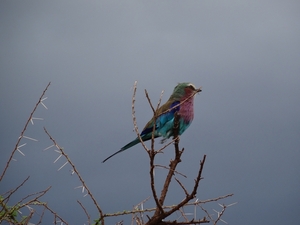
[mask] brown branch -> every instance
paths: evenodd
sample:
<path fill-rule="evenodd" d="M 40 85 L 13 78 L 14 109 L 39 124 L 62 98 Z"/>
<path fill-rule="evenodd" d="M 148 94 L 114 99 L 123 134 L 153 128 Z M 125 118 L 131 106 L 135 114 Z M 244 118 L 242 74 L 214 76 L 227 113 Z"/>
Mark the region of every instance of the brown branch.
<path fill-rule="evenodd" d="M 3 202 L 6 201 L 7 202 L 11 196 L 13 194 L 22 186 L 26 183 L 24 182 L 27 182 L 30 177 L 29 175 L 24 181 L 13 190 L 9 192 L 9 194 L 5 199 L 4 197 Z"/>
<path fill-rule="evenodd" d="M 230 197 L 234 196 L 232 195 L 234 194 L 227 194 L 227 195 L 216 197 L 218 198 L 214 198 L 201 201 L 198 201 L 194 203 L 191 203 L 191 205 L 195 205 L 204 204 L 210 202 L 216 201 Z"/>
<path fill-rule="evenodd" d="M 153 106 L 147 91 L 145 88 L 145 94 L 149 104 L 153 112 L 154 115 L 156 111 Z"/>
<path fill-rule="evenodd" d="M 137 87 L 137 81 L 135 81 L 133 89 L 132 104 L 132 113 L 133 121 L 134 129 L 142 145 L 147 152 L 149 152 L 150 151 L 144 143 L 142 139 L 138 130 L 137 121 L 136 123 L 135 108 L 135 98 Z"/>
<path fill-rule="evenodd" d="M 223 215 L 226 209 L 226 205 L 223 204 L 222 207 L 222 211 L 220 212 L 216 212 L 218 213 L 218 217 L 214 223 L 215 224 L 217 224 L 218 221 L 222 219 L 221 218 Z"/>
<path fill-rule="evenodd" d="M 154 199 L 159 209 L 163 211 L 163 210 L 160 204 L 159 206 L 159 201 L 156 193 L 154 181 L 154 159 L 156 152 L 155 154 L 154 147 L 154 139 L 155 125 L 153 126 L 152 141 L 151 146 L 151 150 L 148 149 L 144 143 L 138 130 L 138 127 L 136 122 L 135 111 L 135 98 L 137 86 L 137 81 L 135 81 L 134 85 L 132 101 L 132 112 L 134 128 L 137 135 L 142 145 L 149 155 L 150 159 L 150 174 L 151 182 L 150 180 L 151 186 L 151 188 Z M 147 99 L 148 99 L 150 105 L 154 112 L 154 121 L 156 121 L 155 112 L 154 108 L 148 95 L 147 91 L 145 89 Z M 160 103 L 159 101 L 157 108 L 158 108 Z"/>
<path fill-rule="evenodd" d="M 155 155 L 153 154 L 151 155 L 150 156 L 150 177 L 151 189 L 155 202 L 157 206 L 157 210 L 159 210 L 162 214 L 164 211 L 162 207 L 163 204 L 161 204 L 158 198 L 156 191 L 154 181 L 155 183 L 154 174 L 154 167 L 155 169 L 154 163 L 154 159 Z"/>
<path fill-rule="evenodd" d="M 200 220 L 194 220 L 183 222 L 179 222 L 175 220 L 176 221 L 165 221 L 159 222 L 155 225 L 181 225 L 196 224 L 208 223 L 211 222 L 205 219 L 207 218 L 204 218 Z"/>
<path fill-rule="evenodd" d="M 31 119 L 38 106 L 41 102 L 42 99 L 51 83 L 52 82 L 49 82 L 39 99 L 30 115 L 20 135 L 20 136 L 17 141 L 15 147 L 10 156 L 2 173 L 0 178 L 0 182 L 2 180 L 8 168 L 14 154 L 17 150 L 20 142 L 23 137 L 24 134 Z"/>
<path fill-rule="evenodd" d="M 54 143 L 55 147 L 56 145 L 60 151 L 61 154 L 66 158 L 68 162 L 72 167 L 73 171 L 75 172 L 83 186 L 86 190 L 88 194 L 92 200 L 98 211 L 100 215 L 99 215 L 101 222 L 102 225 L 104 225 L 103 214 L 102 210 L 101 209 L 96 200 L 89 189 L 85 183 L 85 182 L 78 171 L 73 163 L 68 156 L 64 151 L 63 148 L 60 147 L 55 140 L 48 132 L 46 128 L 44 126 L 44 130 L 45 132 L 53 143 Z"/>
<path fill-rule="evenodd" d="M 90 216 L 87 211 L 85 207 L 83 205 L 78 199 L 77 201 L 78 203 L 84 211 L 88 219 L 88 224 L 90 224 Z"/>
<path fill-rule="evenodd" d="M 38 199 L 44 195 L 50 190 L 51 186 L 48 187 L 48 188 L 42 191 L 37 192 L 32 194 L 30 194 L 20 200 L 17 204 L 20 204 L 20 208 L 24 207 L 25 206 L 29 206 L 27 205 L 33 204 L 38 201 Z M 38 195 L 33 199 L 32 199 L 25 203 L 21 204 L 21 202 L 22 202 L 26 199 L 32 196 L 35 196 L 33 195 Z"/>
<path fill-rule="evenodd" d="M 166 166 L 160 165 L 153 165 L 156 167 L 160 167 L 165 169 L 170 170 L 170 168 Z M 173 172 L 182 176 L 186 178 L 188 177 L 184 174 L 175 170 L 174 172 L 173 170 Z"/>
<path fill-rule="evenodd" d="M 154 150 L 154 144 L 156 124 L 156 119 L 158 118 L 156 114 L 161 102 L 163 91 L 160 96 L 159 102 L 158 102 L 156 110 L 154 111 L 153 120 L 153 126 L 151 142 L 151 149 L 148 153 L 150 160 L 150 181 L 153 197 L 157 206 L 157 208 L 162 214 L 164 211 L 162 205 L 159 200 L 157 195 L 155 187 L 154 170 L 155 167 L 154 162 L 155 155 L 157 154 L 157 151 Z M 151 102 L 151 101 L 148 95 L 146 95 L 147 98 L 149 103 L 153 109 Z"/>
<path fill-rule="evenodd" d="M 46 208 L 45 206 L 44 208 L 41 215 L 39 220 L 36 225 L 38 225 L 42 223 L 42 219 L 43 219 Z"/>
<path fill-rule="evenodd" d="M 183 184 L 175 177 L 175 179 L 177 182 L 181 187 L 185 193 L 186 197 L 187 196 L 189 195 Z"/>
<path fill-rule="evenodd" d="M 104 214 L 104 217 L 111 217 L 115 216 L 131 214 L 138 213 L 142 213 L 155 211 L 158 208 L 154 207 L 156 208 L 140 209 L 133 210 L 120 212 L 108 214 Z M 204 204 L 216 201 L 230 197 L 234 196 L 232 195 L 234 194 L 226 194 L 228 195 L 220 196 L 215 198 L 199 201 L 192 202 L 184 204 L 186 205 L 184 206 L 188 206 Z M 172 209 L 176 206 L 174 205 L 171 205 L 167 206 L 161 206 L 165 209 Z M 140 203 L 135 206 L 137 206 L 142 203 L 146 201 L 149 197 L 145 200 L 144 200 Z"/>
<path fill-rule="evenodd" d="M 154 215 L 146 224 L 146 225 L 150 225 L 159 224 L 162 220 L 170 215 L 185 205 L 192 199 L 196 196 L 198 186 L 201 179 L 201 175 L 203 170 L 206 157 L 204 154 L 203 159 L 200 163 L 200 168 L 198 172 L 197 178 L 196 178 L 194 187 L 192 192 L 182 201 L 177 205 L 175 206 L 170 210 L 161 214 L 160 215 L 158 210 L 157 209 Z M 174 160 L 170 162 L 172 163 L 176 160 Z"/>
<path fill-rule="evenodd" d="M 60 221 L 67 225 L 69 224 L 60 216 L 53 210 L 45 203 L 40 202 L 38 202 L 42 205 L 49 211 L 54 215 L 54 224 L 57 224 L 56 218 L 57 220 L 57 218 L 61 220 Z"/>

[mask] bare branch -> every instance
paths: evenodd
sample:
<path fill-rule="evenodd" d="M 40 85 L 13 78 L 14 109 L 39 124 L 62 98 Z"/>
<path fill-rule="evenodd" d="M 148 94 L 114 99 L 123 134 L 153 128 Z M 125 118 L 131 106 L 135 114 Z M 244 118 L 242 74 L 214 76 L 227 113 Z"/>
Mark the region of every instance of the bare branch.
<path fill-rule="evenodd" d="M 186 178 L 188 177 L 184 174 L 175 170 L 174 172 L 173 170 L 173 172 L 182 176 Z M 170 168 L 166 166 L 160 165 L 153 165 L 156 167 L 160 167 L 164 168 L 168 170 L 170 170 Z"/>
<path fill-rule="evenodd" d="M 14 190 L 10 191 L 9 195 L 4 199 L 3 198 L 3 202 L 7 200 L 8 201 L 12 194 L 13 194 L 22 186 L 27 182 L 30 177 L 29 175 L 21 184 L 17 186 Z"/>
<path fill-rule="evenodd" d="M 66 158 L 68 162 L 72 167 L 73 170 L 76 174 L 81 182 L 83 186 L 87 191 L 88 194 L 92 200 L 98 211 L 100 215 L 101 224 L 104 225 L 103 214 L 102 210 L 101 209 L 96 200 L 87 186 L 85 182 L 78 171 L 73 163 L 68 156 L 64 151 L 63 148 L 60 147 L 55 140 L 48 132 L 46 128 L 44 126 L 44 130 L 45 132 L 53 143 L 54 143 L 55 147 L 56 145 L 60 151 L 61 154 Z"/>
<path fill-rule="evenodd" d="M 0 182 L 3 178 L 8 168 L 10 163 L 12 160 L 13 156 L 18 149 L 19 144 L 21 140 L 23 137 L 28 125 L 32 118 L 34 113 L 36 110 L 39 104 L 41 103 L 46 92 L 51 83 L 52 82 L 49 82 L 39 99 L 30 115 L 22 131 L 20 136 L 17 141 L 14 149 L 11 154 L 1 175 L 0 180 Z"/>
<path fill-rule="evenodd" d="M 147 91 L 145 88 L 145 94 L 149 104 L 153 112 L 154 115 L 156 111 L 153 106 Z"/>
<path fill-rule="evenodd" d="M 49 211 L 54 215 L 54 224 L 57 224 L 57 218 L 62 222 L 67 225 L 68 225 L 67 221 L 66 221 L 53 210 L 45 203 L 44 203 L 37 201 L 41 204 L 39 205 L 42 205 Z"/>
<path fill-rule="evenodd" d="M 184 191 L 186 196 L 188 196 L 189 195 L 183 184 L 175 177 L 175 179 L 177 182 L 181 187 Z"/>
<path fill-rule="evenodd" d="M 134 129 L 142 145 L 147 152 L 149 152 L 149 150 L 145 144 L 144 143 L 142 139 L 138 130 L 137 121 L 136 123 L 135 108 L 135 98 L 137 87 L 137 81 L 135 81 L 133 89 L 132 104 L 132 113 L 133 121 Z"/>
<path fill-rule="evenodd" d="M 78 199 L 77 201 L 78 203 L 84 211 L 88 219 L 88 224 L 90 224 L 90 216 L 87 211 L 85 207 L 83 205 Z"/>

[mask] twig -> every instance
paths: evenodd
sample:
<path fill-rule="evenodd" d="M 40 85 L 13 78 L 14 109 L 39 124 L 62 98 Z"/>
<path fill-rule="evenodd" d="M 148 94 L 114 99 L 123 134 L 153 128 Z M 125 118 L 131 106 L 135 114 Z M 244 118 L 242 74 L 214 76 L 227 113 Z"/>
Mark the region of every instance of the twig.
<path fill-rule="evenodd" d="M 32 117 L 38 106 L 42 101 L 42 99 L 51 83 L 52 82 L 49 82 L 39 99 L 30 115 L 22 131 L 20 136 L 17 141 L 15 147 L 10 156 L 8 160 L 0 178 L 0 180 L 1 182 L 8 168 L 14 154 L 17 150 L 20 142 L 23 136 L 25 131 L 26 131 L 28 125 L 31 120 Z"/>
<path fill-rule="evenodd" d="M 173 170 L 173 172 L 182 176 L 186 178 L 188 177 L 184 174 L 175 170 L 174 172 Z M 156 167 L 160 167 L 164 168 L 168 170 L 170 170 L 170 168 L 166 166 L 160 165 L 153 165 Z"/>
<path fill-rule="evenodd" d="M 137 87 L 137 81 L 135 81 L 133 89 L 132 104 L 132 113 L 133 121 L 134 129 L 142 145 L 147 152 L 149 152 L 149 150 L 145 144 L 144 143 L 138 130 L 137 121 L 136 123 L 135 108 L 135 98 Z"/>
<path fill-rule="evenodd" d="M 157 209 L 155 206 L 154 208 L 138 209 L 126 211 L 127 210 L 120 212 L 114 213 L 110 213 L 104 214 L 104 217 L 112 217 L 122 215 L 132 214 L 137 213 L 142 213 L 155 211 Z M 211 202 L 218 201 L 222 199 L 223 199 L 234 196 L 232 195 L 234 194 L 227 194 L 229 195 L 219 196 L 220 197 L 205 200 L 193 202 L 187 203 L 186 202 L 185 206 L 199 205 L 199 208 L 201 204 L 205 204 Z M 161 206 L 165 209 L 172 209 L 177 205 L 170 205 L 168 206 Z M 141 204 L 140 202 L 138 205 Z"/>
<path fill-rule="evenodd" d="M 54 224 L 57 224 L 56 218 L 57 220 L 57 218 L 61 220 L 60 221 L 67 225 L 68 225 L 67 221 L 66 221 L 53 210 L 46 204 L 41 202 L 39 203 L 42 205 L 49 211 L 54 215 Z"/>
<path fill-rule="evenodd" d="M 145 224 L 148 225 L 152 225 L 157 224 L 170 215 L 185 205 L 192 199 L 196 196 L 198 186 L 201 179 L 201 175 L 203 170 L 206 157 L 206 155 L 204 155 L 202 160 L 200 163 L 200 168 L 198 172 L 197 179 L 196 177 L 195 184 L 193 190 L 185 199 L 168 211 L 161 214 L 157 213 L 159 211 L 157 210 L 156 209 L 154 216 Z M 173 160 L 171 163 L 172 164 Z"/>
<path fill-rule="evenodd" d="M 55 140 L 48 132 L 46 128 L 44 126 L 44 130 L 45 132 L 53 143 L 54 143 L 55 147 L 56 145 L 60 151 L 61 154 L 66 158 L 68 162 L 72 167 L 73 170 L 77 175 L 83 186 L 87 191 L 88 194 L 92 200 L 98 211 L 100 215 L 99 216 L 101 221 L 101 225 L 104 225 L 103 214 L 102 210 L 101 209 L 96 200 L 89 189 L 85 183 L 85 182 L 78 171 L 73 163 L 68 156 L 64 151 L 63 148 L 60 147 Z"/>
<path fill-rule="evenodd" d="M 186 196 L 188 196 L 189 195 L 187 191 L 181 182 L 175 177 L 175 179 L 177 182 L 181 187 L 184 191 Z"/>
<path fill-rule="evenodd" d="M 45 206 L 40 217 L 40 219 L 37 223 L 36 225 L 38 225 L 42 223 L 42 221 L 46 208 Z"/>
<path fill-rule="evenodd" d="M 29 175 L 21 184 L 17 186 L 14 190 L 10 191 L 9 195 L 4 199 L 2 200 L 5 201 L 7 202 L 11 196 L 13 194 L 22 186 L 27 182 L 30 177 Z"/>
<path fill-rule="evenodd" d="M 38 201 L 38 199 L 44 195 L 50 190 L 51 186 L 49 186 L 49 187 L 42 191 L 37 192 L 32 194 L 30 194 L 20 200 L 17 204 L 20 204 L 20 208 L 24 207 L 25 206 L 29 206 L 27 205 L 33 204 Z M 35 196 L 33 195 L 38 195 L 33 199 L 32 199 L 25 203 L 21 204 L 22 201 L 23 203 L 23 201 L 31 196 Z"/>
<path fill-rule="evenodd" d="M 145 88 L 145 94 L 149 104 L 153 112 L 153 114 L 154 114 L 156 110 L 154 108 L 151 101 L 147 91 Z"/>
<path fill-rule="evenodd" d="M 90 224 L 90 216 L 87 211 L 85 207 L 83 205 L 78 199 L 77 201 L 78 203 L 84 211 L 88 219 L 88 224 Z"/>

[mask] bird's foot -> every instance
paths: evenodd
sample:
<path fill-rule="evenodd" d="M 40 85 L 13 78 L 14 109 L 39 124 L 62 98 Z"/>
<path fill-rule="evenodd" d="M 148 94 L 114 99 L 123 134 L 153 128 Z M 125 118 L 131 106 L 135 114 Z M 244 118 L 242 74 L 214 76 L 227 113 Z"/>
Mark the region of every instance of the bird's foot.
<path fill-rule="evenodd" d="M 162 144 L 166 142 L 167 138 L 163 138 L 160 142 Z"/>

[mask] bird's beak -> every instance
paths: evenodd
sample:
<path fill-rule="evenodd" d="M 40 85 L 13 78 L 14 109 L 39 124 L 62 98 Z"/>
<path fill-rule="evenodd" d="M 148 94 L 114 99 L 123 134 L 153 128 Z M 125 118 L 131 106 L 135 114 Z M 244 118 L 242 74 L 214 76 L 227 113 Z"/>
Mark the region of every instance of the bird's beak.
<path fill-rule="evenodd" d="M 200 88 L 195 90 L 197 93 L 202 92 L 202 87 L 200 87 Z"/>

